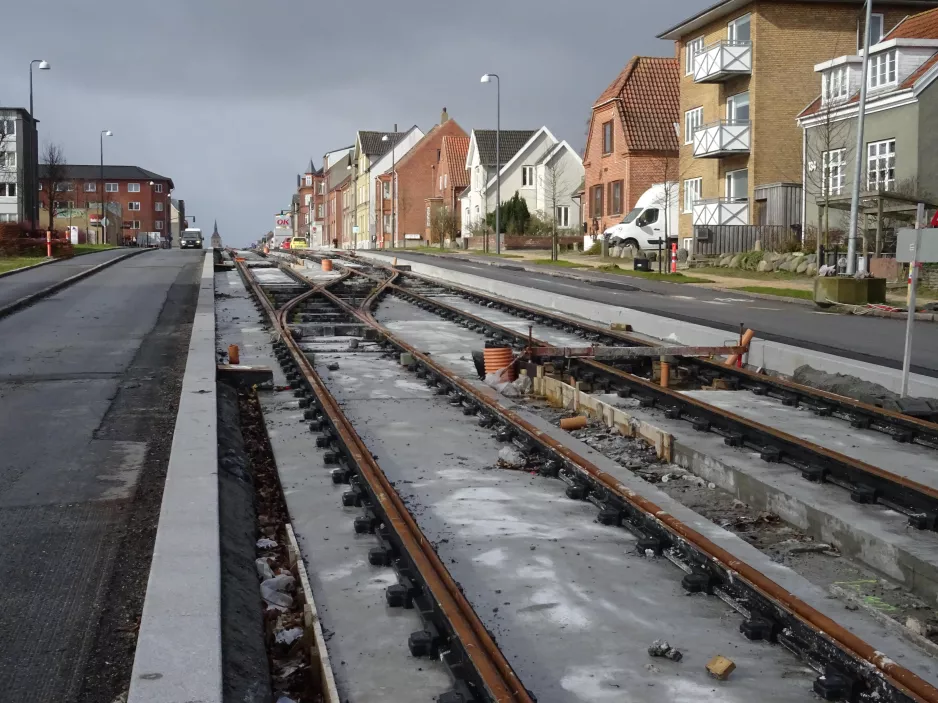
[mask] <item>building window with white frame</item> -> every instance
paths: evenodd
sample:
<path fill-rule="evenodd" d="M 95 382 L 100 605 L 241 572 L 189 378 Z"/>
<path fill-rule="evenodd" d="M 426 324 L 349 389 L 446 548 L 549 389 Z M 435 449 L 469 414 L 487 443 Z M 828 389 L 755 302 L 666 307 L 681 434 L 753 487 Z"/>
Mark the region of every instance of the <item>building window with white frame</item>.
<path fill-rule="evenodd" d="M 848 85 L 846 66 L 839 66 L 827 72 L 822 75 L 822 94 L 824 102 L 841 100 L 847 97 Z"/>
<path fill-rule="evenodd" d="M 141 211 L 141 203 L 138 201 L 132 201 L 128 203 L 128 211 Z"/>
<path fill-rule="evenodd" d="M 569 206 L 557 206 L 556 211 L 556 223 L 559 228 L 569 228 Z"/>
<path fill-rule="evenodd" d="M 87 193 L 92 193 L 97 191 L 97 183 L 93 182 L 85 182 L 83 190 Z"/>
<path fill-rule="evenodd" d="M 74 190 L 74 185 L 70 182 L 55 183 L 55 192 L 69 192 Z"/>
<path fill-rule="evenodd" d="M 842 194 L 845 184 L 846 154 L 846 149 L 839 149 L 822 152 L 822 195 L 838 195 Z"/>
<path fill-rule="evenodd" d="M 748 13 L 728 23 L 727 32 L 728 41 L 732 43 L 742 43 L 751 41 L 751 17 Z"/>
<path fill-rule="evenodd" d="M 702 178 L 687 179 L 684 182 L 684 192 L 683 213 L 692 213 L 694 204 L 701 197 L 702 183 Z"/>
<path fill-rule="evenodd" d="M 138 220 L 132 220 L 130 229 L 135 230 L 140 230 L 141 228 L 141 222 Z"/>
<path fill-rule="evenodd" d="M 431 226 L 431 207 L 427 205 L 426 212 L 426 225 L 427 227 Z"/>
<path fill-rule="evenodd" d="M 10 119 L 0 119 L 0 135 L 7 137 L 16 137 L 16 120 Z"/>
<path fill-rule="evenodd" d="M 385 214 L 383 217 L 383 231 L 389 233 L 390 233 L 392 225 L 392 218 L 391 214 Z"/>
<path fill-rule="evenodd" d="M 115 193 L 119 192 L 119 184 L 115 182 L 106 182 L 105 185 L 105 192 L 110 193 Z"/>
<path fill-rule="evenodd" d="M 534 187 L 534 166 L 522 166 L 522 187 Z"/>
<path fill-rule="evenodd" d="M 164 204 L 161 202 L 156 202 L 155 205 L 155 211 L 158 212 L 162 212 L 164 209 Z"/>
<path fill-rule="evenodd" d="M 156 183 L 153 188 L 155 193 L 162 193 L 163 191 L 163 184 L 161 183 Z"/>
<path fill-rule="evenodd" d="M 443 179 L 443 186 L 444 188 L 448 188 L 448 174 L 444 174 Z"/>
<path fill-rule="evenodd" d="M 704 49 L 704 37 L 698 37 L 686 43 L 685 50 L 685 75 L 692 75 L 694 72 L 696 55 Z"/>
<path fill-rule="evenodd" d="M 867 172 L 868 176 L 868 190 L 874 191 L 885 190 L 893 190 L 895 186 L 895 139 L 873 142 L 867 144 L 868 152 Z"/>
<path fill-rule="evenodd" d="M 310 194 L 305 194 L 304 199 L 304 203 L 306 207 L 309 207 L 311 203 L 312 195 Z"/>
<path fill-rule="evenodd" d="M 306 175 L 305 178 L 305 185 L 307 186 L 311 186 L 312 184 L 312 175 Z"/>
<path fill-rule="evenodd" d="M 870 32 L 870 42 L 871 46 L 877 44 L 882 40 L 884 33 L 884 15 L 880 13 L 874 13 L 871 15 Z"/>
<path fill-rule="evenodd" d="M 127 183 L 127 192 L 131 193 L 135 193 L 140 192 L 140 183 Z"/>
<path fill-rule="evenodd" d="M 391 199 L 391 185 L 390 181 L 384 181 L 383 184 L 383 199 Z"/>
<path fill-rule="evenodd" d="M 0 183 L 0 197 L 16 197 L 16 183 Z"/>
<path fill-rule="evenodd" d="M 318 184 L 318 194 L 320 195 L 324 195 L 325 193 L 325 183 L 321 181 Z"/>
<path fill-rule="evenodd" d="M 320 219 L 324 218 L 323 217 L 323 206 L 320 202 L 317 207 L 317 217 Z"/>
<path fill-rule="evenodd" d="M 163 229 L 164 224 L 163 220 L 156 220 L 154 223 L 154 230 L 157 231 L 162 231 Z"/>
<path fill-rule="evenodd" d="M 868 88 L 873 89 L 890 85 L 896 83 L 897 77 L 896 60 L 897 62 L 897 53 L 895 49 L 882 52 L 870 56 L 869 65 L 869 71 Z"/>
<path fill-rule="evenodd" d="M 703 107 L 697 107 L 685 112 L 684 133 L 684 144 L 693 144 L 694 132 L 702 126 L 703 122 Z"/>

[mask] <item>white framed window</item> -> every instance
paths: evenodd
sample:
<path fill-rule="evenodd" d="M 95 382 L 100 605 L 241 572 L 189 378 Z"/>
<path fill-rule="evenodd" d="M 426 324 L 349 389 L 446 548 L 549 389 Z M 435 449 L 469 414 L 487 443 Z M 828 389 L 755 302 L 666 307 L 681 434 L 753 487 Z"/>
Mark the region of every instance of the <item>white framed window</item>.
<path fill-rule="evenodd" d="M 751 28 L 750 15 L 748 13 L 728 23 L 727 30 L 727 37 L 729 41 L 734 43 L 749 42 L 751 39 Z"/>
<path fill-rule="evenodd" d="M 321 219 L 322 217 L 323 219 L 324 209 L 323 204 L 319 203 L 317 207 L 317 217 Z"/>
<path fill-rule="evenodd" d="M 74 205 L 73 201 L 53 201 L 53 209 L 57 211 L 62 211 L 72 209 Z"/>
<path fill-rule="evenodd" d="M 695 55 L 704 48 L 704 37 L 698 37 L 688 42 L 685 46 L 685 75 L 692 75 L 694 72 Z"/>
<path fill-rule="evenodd" d="M 738 123 L 748 122 L 750 118 L 750 101 L 748 91 L 730 96 L 726 99 L 726 118 L 729 122 Z"/>
<path fill-rule="evenodd" d="M 557 206 L 556 211 L 556 222 L 558 227 L 565 228 L 569 227 L 569 206 Z"/>
<path fill-rule="evenodd" d="M 74 190 L 74 184 L 70 182 L 61 182 L 55 184 L 55 192 L 70 192 Z"/>
<path fill-rule="evenodd" d="M 163 191 L 163 184 L 161 183 L 158 183 L 154 184 L 153 189 L 155 193 L 162 193 Z"/>
<path fill-rule="evenodd" d="M 896 61 L 897 55 L 895 49 L 879 53 L 870 55 L 868 87 L 872 89 L 896 83 L 897 78 L 896 67 Z"/>
<path fill-rule="evenodd" d="M 119 184 L 115 182 L 109 182 L 105 184 L 105 192 L 114 193 L 119 192 Z"/>
<path fill-rule="evenodd" d="M 0 166 L 8 168 L 16 168 L 16 152 L 9 151 L 7 152 L 0 152 Z"/>
<path fill-rule="evenodd" d="M 822 152 L 822 194 L 840 195 L 843 191 L 845 183 L 846 159 L 846 149 L 839 149 Z"/>
<path fill-rule="evenodd" d="M 140 230 L 141 228 L 141 224 L 139 220 L 133 220 L 130 222 L 131 226 L 130 229 L 135 230 Z"/>
<path fill-rule="evenodd" d="M 324 195 L 325 193 L 325 183 L 321 181 L 318 184 L 318 194 L 320 195 Z"/>
<path fill-rule="evenodd" d="M 684 190 L 683 213 L 692 213 L 694 203 L 700 199 L 702 187 L 702 178 L 694 178 L 684 180 Z"/>
<path fill-rule="evenodd" d="M 14 137 L 16 134 L 16 121 L 12 119 L 4 119 L 0 121 L 0 134 L 7 137 Z"/>
<path fill-rule="evenodd" d="M 157 231 L 162 231 L 164 226 L 164 221 L 162 220 L 155 220 L 154 225 L 154 230 Z"/>
<path fill-rule="evenodd" d="M 305 178 L 305 185 L 307 186 L 311 186 L 312 184 L 312 179 L 313 181 L 312 175 L 306 175 Z"/>
<path fill-rule="evenodd" d="M 383 232 L 390 232 L 392 225 L 391 219 L 393 217 L 389 214 L 385 214 L 383 217 Z"/>
<path fill-rule="evenodd" d="M 312 198 L 312 194 L 305 194 L 304 199 L 304 203 L 306 207 L 309 207 L 311 203 Z"/>
<path fill-rule="evenodd" d="M 390 181 L 384 181 L 383 184 L 383 199 L 391 199 L 391 185 Z"/>
<path fill-rule="evenodd" d="M 309 225 L 310 221 L 310 217 L 309 213 L 305 213 L 304 218 L 305 216 L 305 224 L 308 225 Z"/>
<path fill-rule="evenodd" d="M 895 139 L 873 142 L 867 144 L 868 154 L 867 168 L 868 180 L 868 190 L 874 191 L 883 190 L 892 190 L 895 186 Z"/>
<path fill-rule="evenodd" d="M 744 202 L 748 200 L 748 169 L 740 169 L 726 172 L 726 189 L 725 194 L 727 199 L 732 202 Z"/>
<path fill-rule="evenodd" d="M 93 182 L 85 182 L 83 190 L 87 193 L 97 192 L 97 183 Z"/>
<path fill-rule="evenodd" d="M 438 190 L 442 191 L 443 187 L 443 178 L 441 174 L 438 178 Z"/>
<path fill-rule="evenodd" d="M 839 66 L 827 72 L 822 75 L 822 96 L 824 101 L 832 101 L 847 98 L 848 88 L 847 70 L 845 66 Z"/>
<path fill-rule="evenodd" d="M 7 222 L 15 222 L 18 216 L 14 213 L 0 213 L 0 223 Z"/>
<path fill-rule="evenodd" d="M 140 192 L 140 183 L 127 183 L 127 192 L 131 193 L 135 193 Z"/>
<path fill-rule="evenodd" d="M 522 166 L 522 187 L 529 187 L 534 185 L 534 166 Z"/>
<path fill-rule="evenodd" d="M 880 42 L 884 34 L 884 15 L 880 13 L 873 13 L 871 16 L 870 31 L 870 42 L 871 46 Z"/>
<path fill-rule="evenodd" d="M 0 183 L 0 197 L 16 197 L 16 183 Z"/>
<path fill-rule="evenodd" d="M 703 125 L 703 107 L 697 107 L 685 112 L 684 133 L 684 144 L 693 144 L 693 136 L 695 131 Z"/>
<path fill-rule="evenodd" d="M 443 187 L 446 188 L 448 187 L 448 174 L 444 174 L 443 179 Z"/>
<path fill-rule="evenodd" d="M 156 202 L 154 207 L 156 212 L 162 212 L 164 209 L 164 204 L 161 202 Z"/>
<path fill-rule="evenodd" d="M 130 201 L 127 206 L 129 211 L 141 211 L 141 203 L 138 201 Z"/>

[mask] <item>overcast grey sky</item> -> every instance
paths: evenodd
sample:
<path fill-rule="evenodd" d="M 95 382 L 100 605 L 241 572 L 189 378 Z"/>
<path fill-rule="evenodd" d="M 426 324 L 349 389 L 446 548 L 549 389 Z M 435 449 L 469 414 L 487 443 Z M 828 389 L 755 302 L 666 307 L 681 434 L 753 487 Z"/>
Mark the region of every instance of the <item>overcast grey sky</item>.
<path fill-rule="evenodd" d="M 465 130 L 495 127 L 495 86 L 479 84 L 480 75 L 491 70 L 502 77 L 502 127 L 531 129 L 546 124 L 555 135 L 581 150 L 591 103 L 634 54 L 673 55 L 673 44 L 655 39 L 655 35 L 713 0 L 624 1 L 620 0 L 480 0 L 459 4 L 425 0 L 364 1 L 355 3 L 288 0 L 168 0 L 145 2 L 47 0 L 11 4 L 4 8 L 4 40 L 0 44 L 0 105 L 28 107 L 28 66 L 31 59 L 48 59 L 53 70 L 35 73 L 35 111 L 40 123 L 40 143 L 60 143 L 69 163 L 98 163 L 98 132 L 111 128 L 115 136 L 105 140 L 105 162 L 141 166 L 175 179 L 174 197 L 183 198 L 204 229 L 216 218 L 227 243 L 244 245 L 272 227 L 273 214 L 288 205 L 296 177 L 312 157 L 320 164 L 323 152 L 351 143 L 357 129 L 380 130 L 417 123 L 425 131 L 437 122 L 443 105 Z"/>

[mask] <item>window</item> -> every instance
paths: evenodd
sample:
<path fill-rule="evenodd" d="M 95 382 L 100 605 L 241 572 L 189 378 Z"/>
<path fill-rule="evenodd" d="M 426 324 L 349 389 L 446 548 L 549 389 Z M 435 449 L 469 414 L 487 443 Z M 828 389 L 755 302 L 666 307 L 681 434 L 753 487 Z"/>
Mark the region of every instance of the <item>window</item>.
<path fill-rule="evenodd" d="M 734 20 L 728 24 L 728 30 L 727 37 L 729 41 L 735 43 L 748 42 L 751 40 L 750 21 L 750 15 L 747 14 Z"/>
<path fill-rule="evenodd" d="M 156 193 L 162 193 L 163 191 L 163 184 L 161 183 L 155 183 L 153 187 L 153 191 Z"/>
<path fill-rule="evenodd" d="M 876 88 L 892 84 L 896 82 L 896 49 L 879 53 L 870 56 L 869 67 L 869 77 L 868 88 Z"/>
<path fill-rule="evenodd" d="M 140 183 L 127 183 L 127 192 L 132 193 L 140 192 Z"/>
<path fill-rule="evenodd" d="M 324 209 L 323 211 L 323 206 L 320 202 L 317 207 L 317 217 L 321 219 L 323 217 Z"/>
<path fill-rule="evenodd" d="M 96 192 L 97 188 L 97 184 L 94 182 L 85 182 L 83 190 L 87 193 Z"/>
<path fill-rule="evenodd" d="M 69 192 L 74 190 L 74 184 L 70 182 L 61 182 L 55 184 L 55 192 Z"/>
<path fill-rule="evenodd" d="M 16 121 L 12 119 L 5 119 L 0 121 L 0 134 L 7 137 L 12 137 L 16 135 Z"/>
<path fill-rule="evenodd" d="M 154 208 L 156 212 L 162 212 L 164 209 L 164 204 L 161 202 L 156 202 Z"/>
<path fill-rule="evenodd" d="M 617 215 L 622 214 L 622 193 L 623 183 L 621 180 L 613 182 L 608 185 L 609 191 L 608 199 L 609 205 L 608 210 L 608 214 L 613 215 Z"/>
<path fill-rule="evenodd" d="M 135 230 L 140 230 L 141 228 L 141 224 L 139 220 L 134 220 L 130 221 L 130 229 Z"/>
<path fill-rule="evenodd" d="M 609 121 L 602 124 L 603 134 L 603 154 L 609 154 L 613 152 L 614 146 L 614 141 L 613 122 Z"/>
<path fill-rule="evenodd" d="M 312 175 L 306 175 L 305 178 L 305 185 L 307 186 L 311 186 L 312 184 Z"/>
<path fill-rule="evenodd" d="M 749 93 L 745 92 L 728 97 L 726 104 L 726 117 L 728 121 L 736 123 L 748 122 L 750 117 L 749 104 Z"/>
<path fill-rule="evenodd" d="M 882 39 L 884 32 L 884 16 L 880 13 L 875 13 L 871 15 L 870 32 L 870 44 L 873 45 L 879 43 Z"/>
<path fill-rule="evenodd" d="M 637 223 L 638 226 L 643 227 L 657 223 L 659 216 L 659 208 L 646 208 L 643 212 Z"/>
<path fill-rule="evenodd" d="M 157 231 L 161 231 L 163 230 L 164 222 L 163 220 L 156 220 L 154 223 L 154 230 Z"/>
<path fill-rule="evenodd" d="M 306 207 L 310 207 L 312 197 L 311 194 L 306 194 L 304 198 L 304 203 Z"/>
<path fill-rule="evenodd" d="M 684 144 L 692 144 L 694 132 L 703 125 L 703 107 L 698 107 L 685 112 Z"/>
<path fill-rule="evenodd" d="M 391 199 L 391 185 L 390 181 L 383 182 L 383 199 Z"/>
<path fill-rule="evenodd" d="M 304 217 L 305 219 L 305 224 L 308 225 L 309 225 L 310 221 L 310 217 L 309 213 L 305 213 Z"/>
<path fill-rule="evenodd" d="M 105 183 L 105 192 L 111 192 L 115 193 L 119 191 L 119 183 Z"/>
<path fill-rule="evenodd" d="M 438 178 L 438 190 L 442 191 L 443 187 L 443 179 L 441 174 Z"/>
<path fill-rule="evenodd" d="M 522 187 L 529 187 L 534 186 L 534 166 L 522 166 Z"/>
<path fill-rule="evenodd" d="M 732 202 L 744 202 L 748 200 L 748 169 L 741 169 L 734 171 L 730 171 L 726 173 L 726 198 Z"/>
<path fill-rule="evenodd" d="M 444 174 L 443 179 L 443 184 L 444 188 L 447 188 L 448 186 L 448 174 Z"/>
<path fill-rule="evenodd" d="M 7 222 L 15 222 L 18 218 L 17 214 L 13 213 L 0 213 L 0 223 Z"/>
<path fill-rule="evenodd" d="M 831 101 L 846 98 L 848 90 L 847 70 L 845 66 L 840 66 L 825 73 L 822 77 L 822 93 L 824 101 Z"/>
<path fill-rule="evenodd" d="M 840 195 L 843 191 L 845 180 L 845 171 L 846 165 L 845 161 L 846 149 L 840 149 L 822 152 L 822 194 Z"/>
<path fill-rule="evenodd" d="M 16 197 L 16 183 L 0 183 L 0 197 Z"/>
<path fill-rule="evenodd" d="M 325 194 L 325 183 L 321 181 L 318 184 L 318 194 L 321 195 Z"/>
<path fill-rule="evenodd" d="M 128 203 L 128 211 L 141 211 L 141 203 L 138 201 L 133 201 Z"/>
<path fill-rule="evenodd" d="M 876 191 L 881 190 L 892 190 L 895 186 L 895 139 L 868 143 L 868 190 Z"/>
<path fill-rule="evenodd" d="M 426 209 L 426 225 L 428 228 L 431 224 L 431 208 L 429 205 Z"/>
<path fill-rule="evenodd" d="M 704 48 L 704 37 L 699 37 L 688 42 L 685 47 L 685 74 L 690 75 L 694 74 L 695 55 Z"/>
<path fill-rule="evenodd" d="M 11 151 L 12 152 L 0 152 L 0 166 L 11 168 L 16 168 L 16 153 Z"/>
<path fill-rule="evenodd" d="M 599 218 L 603 216 L 603 187 L 600 183 L 592 188 L 591 207 L 591 216 L 595 218 Z"/>
<path fill-rule="evenodd" d="M 688 213 L 692 213 L 694 203 L 701 198 L 702 182 L 702 177 L 684 180 L 684 193 L 683 212 Z"/>
<path fill-rule="evenodd" d="M 558 206 L 556 209 L 556 222 L 558 227 L 565 228 L 569 227 L 569 206 Z"/>
<path fill-rule="evenodd" d="M 383 232 L 390 232 L 392 227 L 391 218 L 391 214 L 385 214 L 383 217 Z"/>

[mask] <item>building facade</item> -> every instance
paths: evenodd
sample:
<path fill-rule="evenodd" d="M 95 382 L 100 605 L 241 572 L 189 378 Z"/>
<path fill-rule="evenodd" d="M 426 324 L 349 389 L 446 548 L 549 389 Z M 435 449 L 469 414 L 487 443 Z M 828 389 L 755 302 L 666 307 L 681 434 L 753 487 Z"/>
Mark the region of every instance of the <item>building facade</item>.
<path fill-rule="evenodd" d="M 673 40 L 680 67 L 680 125 L 681 139 L 679 168 L 680 236 L 685 239 L 720 226 L 771 226 L 797 236 L 801 225 L 802 134 L 795 120 L 798 114 L 816 95 L 816 82 L 812 80 L 815 64 L 855 51 L 862 40 L 863 3 L 830 1 L 757 1 L 723 0 L 660 34 L 659 38 Z M 872 38 L 876 41 L 914 9 L 937 4 L 909 0 L 873 4 Z"/>
<path fill-rule="evenodd" d="M 297 175 L 297 210 L 294 227 L 297 235 L 306 238 L 310 244 L 317 244 L 321 242 L 324 222 L 325 198 L 325 177 L 323 168 L 317 168 L 311 159 L 304 173 Z"/>
<path fill-rule="evenodd" d="M 26 109 L 18 108 L 0 108 L 0 222 L 11 222 L 32 223 L 37 216 L 38 201 L 36 192 L 38 157 L 38 139 L 35 121 Z"/>
<path fill-rule="evenodd" d="M 444 229 L 451 229 L 446 235 L 461 236 L 462 230 L 462 209 L 460 201 L 460 194 L 469 185 L 466 163 L 470 138 L 465 136 L 444 136 L 441 142 L 441 156 L 438 168 L 431 171 L 431 183 L 434 187 L 431 196 L 424 202 L 431 214 L 430 221 L 427 225 L 425 237 L 428 242 L 433 242 L 433 221 L 435 217 L 445 225 Z"/>
<path fill-rule="evenodd" d="M 583 164 L 585 172 L 584 195 L 586 231 L 596 233 L 618 223 L 634 207 L 637 200 L 653 184 L 677 180 L 680 150 L 676 127 L 680 118 L 680 81 L 678 61 L 672 57 L 634 57 L 593 105 Z"/>

